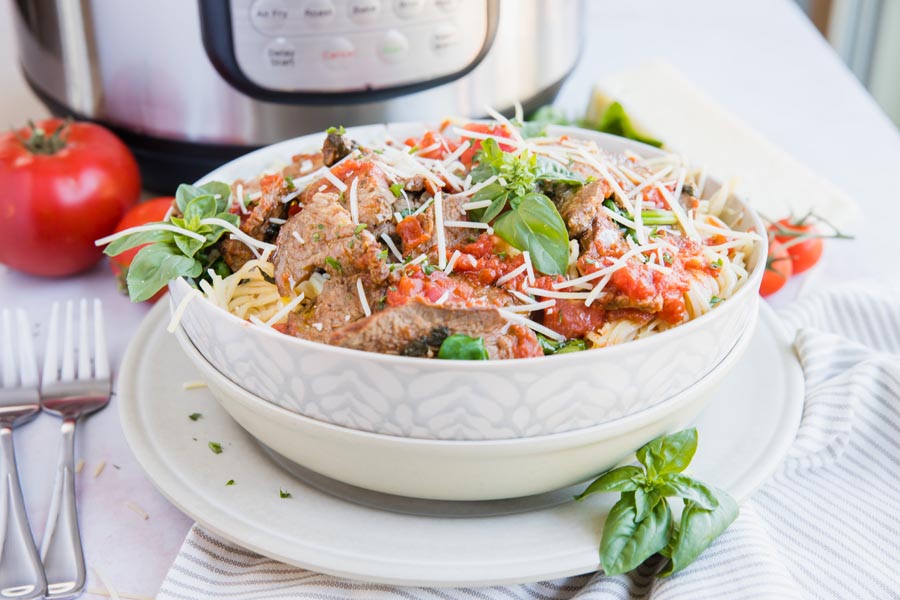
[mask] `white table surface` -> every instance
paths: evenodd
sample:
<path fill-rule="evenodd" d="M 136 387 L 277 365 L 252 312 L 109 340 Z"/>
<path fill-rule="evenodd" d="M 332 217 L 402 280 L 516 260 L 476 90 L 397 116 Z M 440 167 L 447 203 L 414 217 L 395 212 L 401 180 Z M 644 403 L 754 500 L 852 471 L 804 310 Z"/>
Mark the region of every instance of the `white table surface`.
<path fill-rule="evenodd" d="M 865 216 L 857 241 L 829 244 L 822 264 L 814 272 L 792 283 L 773 300 L 777 306 L 810 289 L 861 279 L 900 278 L 899 272 L 886 273 L 880 256 L 892 256 L 897 202 L 897 172 L 900 167 L 900 138 L 896 129 L 790 0 L 757 0 L 753 2 L 723 2 L 719 0 L 617 0 L 587 0 L 589 10 L 583 59 L 558 98 L 560 105 L 581 111 L 592 83 L 606 74 L 661 57 L 672 62 L 709 95 L 817 171 L 852 193 Z M 115 401 L 109 407 L 79 425 L 75 454 L 87 462 L 77 481 L 82 529 L 88 564 L 101 571 L 119 591 L 153 597 L 192 522 L 163 498 L 143 474 L 128 449 L 119 426 Z M 111 353 L 116 365 L 148 307 L 131 305 L 118 291 L 105 264 L 84 275 L 64 280 L 36 279 L 0 268 L 0 306 L 25 307 L 34 321 L 47 321 L 52 301 L 85 296 L 102 297 L 107 311 Z M 56 449 L 58 420 L 43 414 L 17 432 L 16 445 L 26 498 L 36 538 L 41 538 L 49 500 Z M 23 83 L 16 62 L 7 3 L 1 3 L 0 16 L 0 123 L 21 125 L 27 117 L 41 117 L 47 112 Z M 125 506 L 131 500 L 151 516 L 145 521 Z M 98 462 L 108 463 L 100 477 L 92 476 Z M 102 587 L 91 574 L 89 587 Z"/>

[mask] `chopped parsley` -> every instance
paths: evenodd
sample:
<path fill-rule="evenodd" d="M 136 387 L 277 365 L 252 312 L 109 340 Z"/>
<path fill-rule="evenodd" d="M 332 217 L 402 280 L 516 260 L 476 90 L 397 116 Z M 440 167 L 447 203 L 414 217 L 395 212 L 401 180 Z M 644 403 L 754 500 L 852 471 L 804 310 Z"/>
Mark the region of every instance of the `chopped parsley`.
<path fill-rule="evenodd" d="M 723 264 L 724 264 L 722 258 L 718 258 L 717 260 L 710 263 L 710 268 L 717 270 L 722 268 Z"/>
<path fill-rule="evenodd" d="M 367 224 L 363 223 L 359 223 L 355 228 L 354 231 L 354 235 L 359 236 L 360 232 L 367 228 Z"/>
<path fill-rule="evenodd" d="M 384 249 L 379 252 L 377 256 L 379 261 L 386 261 L 388 256 L 388 250 Z"/>
<path fill-rule="evenodd" d="M 279 489 L 279 497 L 283 499 L 292 497 L 291 493 L 282 489 Z"/>
<path fill-rule="evenodd" d="M 408 153 L 411 155 L 415 154 L 419 149 L 419 147 L 418 145 L 414 145 L 409 149 Z"/>
<path fill-rule="evenodd" d="M 326 134 L 333 134 L 342 135 L 346 134 L 346 129 L 342 126 L 333 126 L 326 129 Z"/>
<path fill-rule="evenodd" d="M 723 301 L 723 299 L 717 296 L 712 296 L 709 301 L 710 307 L 713 307 Z"/>
<path fill-rule="evenodd" d="M 200 413 L 191 413 L 188 418 L 193 421 L 197 421 L 198 419 L 202 418 L 202 414 Z"/>
<path fill-rule="evenodd" d="M 208 446 L 211 451 L 215 454 L 220 454 L 224 451 L 220 443 L 214 442 L 208 442 Z"/>
<path fill-rule="evenodd" d="M 335 258 L 331 257 L 326 257 L 325 262 L 336 271 L 341 274 L 343 274 L 343 270 L 342 266 Z"/>
<path fill-rule="evenodd" d="M 232 486 L 235 484 L 235 480 L 233 479 L 231 479 L 226 482 L 225 486 Z"/>
<path fill-rule="evenodd" d="M 321 234 L 317 232 L 313 234 L 313 241 L 318 242 L 319 242 L 321 238 Z"/>
<path fill-rule="evenodd" d="M 398 182 L 390 185 L 390 190 L 395 197 L 399 198 L 401 195 L 404 187 L 402 183 Z"/>
<path fill-rule="evenodd" d="M 284 175 L 285 186 L 288 190 L 292 191 L 296 188 L 295 187 L 294 181 L 292 177 L 288 175 Z"/>
<path fill-rule="evenodd" d="M 664 252 L 663 255 L 663 262 L 668 265 L 672 264 L 674 259 L 672 255 L 668 252 Z"/>
<path fill-rule="evenodd" d="M 424 264 L 422 267 L 423 272 L 427 275 L 429 276 L 437 270 L 438 268 L 437 266 L 428 264 Z"/>

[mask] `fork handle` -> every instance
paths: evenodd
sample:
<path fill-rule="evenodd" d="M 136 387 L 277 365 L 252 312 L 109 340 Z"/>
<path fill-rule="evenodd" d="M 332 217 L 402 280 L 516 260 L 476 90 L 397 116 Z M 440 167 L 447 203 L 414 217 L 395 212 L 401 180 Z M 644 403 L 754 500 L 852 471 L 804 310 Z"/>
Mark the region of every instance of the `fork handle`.
<path fill-rule="evenodd" d="M 56 474 L 48 517 L 40 552 L 48 584 L 46 598 L 51 599 L 73 598 L 79 595 L 85 587 L 86 571 L 77 516 L 74 477 L 74 439 L 76 419 L 64 418 L 61 429 L 61 441 Z"/>
<path fill-rule="evenodd" d="M 28 600 L 43 597 L 46 590 L 46 583 L 43 570 L 32 536 L 28 521 L 17 470 L 13 440 L 12 429 L 7 426 L 0 426 L 0 454 L 2 458 L 0 465 L 0 476 L 2 480 L 0 487 L 0 550 L 0 598 L 18 598 Z"/>

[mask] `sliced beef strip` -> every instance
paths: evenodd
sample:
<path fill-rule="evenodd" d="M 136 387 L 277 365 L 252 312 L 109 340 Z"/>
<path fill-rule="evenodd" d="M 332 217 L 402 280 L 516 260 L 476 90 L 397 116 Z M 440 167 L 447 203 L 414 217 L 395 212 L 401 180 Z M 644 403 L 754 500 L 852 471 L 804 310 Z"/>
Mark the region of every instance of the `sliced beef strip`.
<path fill-rule="evenodd" d="M 294 336 L 325 343 L 334 331 L 365 317 L 357 289 L 357 279 L 362 278 L 363 286 L 370 307 L 376 308 L 387 284 L 375 284 L 367 274 L 351 276 L 333 277 L 326 282 L 314 305 L 304 312 L 291 314 L 288 319 L 288 333 Z"/>
<path fill-rule="evenodd" d="M 277 249 L 274 256 L 276 284 L 282 293 L 286 293 L 293 282 L 305 281 L 316 269 L 323 269 L 333 277 L 363 273 L 367 273 L 373 282 L 385 281 L 388 274 L 385 262 L 379 259 L 380 245 L 371 233 L 354 225 L 348 211 L 340 205 L 338 194 L 317 194 L 282 226 L 276 242 Z"/>
<path fill-rule="evenodd" d="M 286 191 L 283 177 L 278 174 L 262 176 L 257 183 L 259 188 L 260 196 L 249 210 L 249 214 L 242 217 L 240 229 L 251 237 L 262 241 L 271 242 L 277 237 L 278 226 L 270 222 L 271 217 L 281 219 L 286 216 L 287 208 L 282 199 Z M 236 271 L 255 256 L 242 241 L 225 238 L 219 246 L 226 263 L 232 271 Z M 245 188 L 244 193 L 249 193 Z"/>
<path fill-rule="evenodd" d="M 418 252 L 436 253 L 437 238 L 434 234 L 435 214 L 434 204 L 432 203 L 421 213 L 416 216 L 425 232 L 429 233 L 429 239 L 415 247 Z M 443 218 L 444 222 L 453 221 L 467 221 L 466 212 L 462 209 L 462 205 L 471 199 L 461 195 L 448 195 L 442 197 Z M 451 248 L 469 243 L 483 231 L 473 228 L 450 227 L 444 226 L 445 248 Z"/>
<path fill-rule="evenodd" d="M 331 167 L 345 157 L 350 154 L 354 147 L 353 142 L 345 135 L 334 131 L 328 134 L 323 144 L 322 152 L 323 164 L 327 167 Z"/>
<path fill-rule="evenodd" d="M 400 354 L 424 340 L 437 337 L 443 327 L 450 334 L 457 333 L 483 338 L 486 350 L 492 359 L 513 358 L 518 339 L 513 333 L 505 332 L 507 321 L 496 308 L 451 308 L 412 301 L 400 306 L 387 308 L 368 317 L 335 331 L 329 338 L 329 343 L 344 347 L 390 354 Z"/>

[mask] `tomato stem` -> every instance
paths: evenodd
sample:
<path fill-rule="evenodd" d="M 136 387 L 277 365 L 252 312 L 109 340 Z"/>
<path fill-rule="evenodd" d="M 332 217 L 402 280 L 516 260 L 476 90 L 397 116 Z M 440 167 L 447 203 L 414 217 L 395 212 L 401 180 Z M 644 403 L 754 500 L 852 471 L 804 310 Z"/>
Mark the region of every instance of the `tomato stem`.
<path fill-rule="evenodd" d="M 18 133 L 15 134 L 20 143 L 32 154 L 53 155 L 66 147 L 66 137 L 71 120 L 67 119 L 61 124 L 56 129 L 52 134 L 48 135 L 44 129 L 38 126 L 31 120 L 27 121 L 30 132 L 29 138 L 25 138 Z"/>

